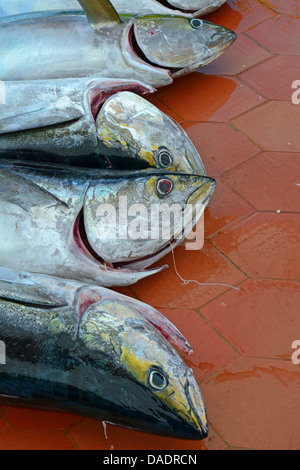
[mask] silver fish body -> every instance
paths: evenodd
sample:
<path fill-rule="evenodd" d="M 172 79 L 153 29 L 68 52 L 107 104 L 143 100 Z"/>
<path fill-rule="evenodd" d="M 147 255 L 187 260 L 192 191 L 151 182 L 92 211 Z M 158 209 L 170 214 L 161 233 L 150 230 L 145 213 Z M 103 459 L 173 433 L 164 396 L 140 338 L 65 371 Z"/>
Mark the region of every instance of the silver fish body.
<path fill-rule="evenodd" d="M 190 17 L 195 16 L 201 16 L 209 13 L 215 10 L 224 4 L 227 0 L 170 0 L 162 2 L 158 0 L 111 0 L 118 13 L 125 15 L 147 15 L 151 14 L 168 15 L 180 15 Z M 40 11 L 62 10 L 67 11 L 74 11 L 82 9 L 77 0 L 10 0 L 9 2 L 5 0 L 0 0 L 0 16 L 6 16 L 15 15 L 29 12 Z"/>
<path fill-rule="evenodd" d="M 155 317 L 163 331 L 165 323 L 167 329 L 184 340 L 176 328 L 161 315 L 149 306 L 99 287 L 77 282 L 0 268 L 0 322 L 1 340 L 6 344 L 6 364 L 0 367 L 0 403 L 72 412 L 147 432 L 180 438 L 199 440 L 208 436 L 208 428 L 205 407 L 201 393 L 192 372 L 171 345 L 148 319 Z"/>
<path fill-rule="evenodd" d="M 167 17 L 153 16 L 132 18 L 119 22 L 114 19 L 101 21 L 102 16 L 91 17 L 84 14 L 46 13 L 41 13 L 0 19 L 0 79 L 6 81 L 20 81 L 92 76 L 136 80 L 158 87 L 172 83 L 174 77 L 182 76 L 208 64 L 222 54 L 237 37 L 233 32 L 225 28 L 202 20 L 179 17 Z"/>
<path fill-rule="evenodd" d="M 188 175 L 160 170 L 147 170 L 136 172 L 125 172 L 89 170 L 71 168 L 59 169 L 50 165 L 19 164 L 15 162 L 0 161 L 0 266 L 92 282 L 105 286 L 129 285 L 158 272 L 163 268 L 147 269 L 177 246 L 188 234 L 183 230 L 192 223 L 190 230 L 194 227 L 201 216 L 215 189 L 215 181 L 205 176 Z M 156 213 L 155 223 L 151 224 L 153 207 L 164 213 L 166 205 L 170 210 L 174 204 L 179 211 L 179 216 L 170 222 L 169 232 L 163 236 L 162 231 L 165 224 L 163 217 Z M 191 218 L 187 221 L 182 219 L 186 205 L 191 209 Z M 153 227 L 160 232 L 153 235 Z"/>
<path fill-rule="evenodd" d="M 26 159 L 78 165 L 86 167 L 90 165 L 109 167 L 120 165 L 126 169 L 126 162 L 130 170 L 130 163 L 140 163 L 147 167 L 163 168 L 167 170 L 205 175 L 205 169 L 200 156 L 185 132 L 175 121 L 144 99 L 130 91 L 142 94 L 154 92 L 152 88 L 139 82 L 114 79 L 79 78 L 69 79 L 16 82 L 5 82 L 6 95 L 5 104 L 0 106 L 0 155 L 5 158 Z M 121 92 L 118 90 L 131 90 Z"/>

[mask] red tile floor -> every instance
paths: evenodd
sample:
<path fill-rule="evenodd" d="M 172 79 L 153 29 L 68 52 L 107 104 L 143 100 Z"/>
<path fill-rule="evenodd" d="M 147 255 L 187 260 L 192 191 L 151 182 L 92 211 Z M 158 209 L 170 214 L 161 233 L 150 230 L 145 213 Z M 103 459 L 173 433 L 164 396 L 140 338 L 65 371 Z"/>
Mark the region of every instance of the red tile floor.
<path fill-rule="evenodd" d="M 209 174 L 218 180 L 218 189 L 206 214 L 206 239 L 203 251 L 190 252 L 180 248 L 175 251 L 177 268 L 183 278 L 213 283 L 223 283 L 235 286 L 240 290 L 219 286 L 200 286 L 194 282 L 185 286 L 175 273 L 172 255 L 167 260 L 171 269 L 124 291 L 157 307 L 179 327 L 193 345 L 195 352 L 186 362 L 194 371 L 206 401 L 211 430 L 210 436 L 205 442 L 188 442 L 152 436 L 107 425 L 106 437 L 101 422 L 76 416 L 8 407 L 0 407 L 0 449 L 89 449 L 144 450 L 265 449 L 300 449 L 300 366 L 292 363 L 292 343 L 300 337 L 300 107 L 292 103 L 292 83 L 300 78 L 300 0 L 229 0 L 225 6 L 209 16 L 209 20 L 234 29 L 238 34 L 238 40 L 222 57 L 200 72 L 176 81 L 174 85 L 160 91 L 151 101 L 178 120 L 193 140 L 203 158 Z"/>

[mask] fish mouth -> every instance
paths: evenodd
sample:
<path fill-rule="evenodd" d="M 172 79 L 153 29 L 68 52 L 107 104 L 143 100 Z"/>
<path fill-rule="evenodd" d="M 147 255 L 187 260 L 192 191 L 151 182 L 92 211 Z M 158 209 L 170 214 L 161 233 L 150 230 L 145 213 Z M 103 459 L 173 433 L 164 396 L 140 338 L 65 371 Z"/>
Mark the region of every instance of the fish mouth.
<path fill-rule="evenodd" d="M 173 78 L 177 78 L 195 70 L 206 66 L 218 58 L 236 41 L 237 37 L 236 33 L 230 29 L 224 28 L 224 29 L 216 33 L 212 36 L 210 45 L 207 49 L 207 55 L 200 64 L 197 59 L 188 66 L 180 70 L 175 70 L 173 74 Z"/>
<path fill-rule="evenodd" d="M 206 410 L 203 398 L 199 388 L 191 371 L 186 380 L 185 390 L 188 403 L 190 408 L 189 412 L 191 420 L 195 427 L 195 431 L 198 435 L 198 439 L 204 439 L 208 437 L 209 433 L 209 428 L 207 420 Z"/>

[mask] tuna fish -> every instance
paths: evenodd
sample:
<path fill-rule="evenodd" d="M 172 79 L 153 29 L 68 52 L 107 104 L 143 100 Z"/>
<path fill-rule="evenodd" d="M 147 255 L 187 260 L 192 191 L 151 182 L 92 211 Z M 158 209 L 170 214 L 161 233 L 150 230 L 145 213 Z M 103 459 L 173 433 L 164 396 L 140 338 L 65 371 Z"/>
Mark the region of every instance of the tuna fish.
<path fill-rule="evenodd" d="M 199 154 L 182 128 L 172 119 L 141 97 L 126 91 L 118 93 L 118 90 L 131 90 L 141 94 L 154 92 L 152 88 L 137 82 L 112 79 L 79 78 L 70 79 L 18 82 L 6 82 L 6 103 L 0 106 L 0 155 L 5 158 L 24 159 L 76 165 L 87 167 L 120 168 L 130 169 L 135 166 L 164 168 L 170 171 L 175 171 L 205 175 L 205 169 Z"/>
<path fill-rule="evenodd" d="M 155 87 L 163 86 L 172 83 L 174 77 L 182 76 L 210 63 L 224 52 L 237 37 L 232 31 L 205 21 L 194 18 L 163 16 L 151 16 L 128 18 L 122 21 L 108 0 L 80 0 L 86 13 L 32 13 L 0 19 L 0 80 L 9 81 L 39 80 L 91 76 L 136 80 L 141 81 Z"/>
<path fill-rule="evenodd" d="M 112 0 L 112 3 L 120 15 L 147 15 L 151 14 L 168 15 L 180 15 L 188 17 L 205 15 L 215 10 L 224 4 L 227 0 L 137 0 Z M 6 16 L 15 15 L 29 12 L 48 11 L 55 10 L 72 11 L 81 10 L 78 0 L 0 0 L 0 16 Z"/>
<path fill-rule="evenodd" d="M 146 269 L 175 248 L 187 235 L 186 228 L 192 229 L 200 218 L 214 191 L 216 184 L 214 180 L 205 176 L 190 175 L 158 170 L 149 170 L 124 172 L 62 167 L 58 170 L 50 165 L 16 163 L 2 160 L 0 164 L 0 266 L 97 283 L 103 286 L 130 285 L 165 268 Z M 161 215 L 174 206 L 179 210 L 177 217 L 170 219 L 169 230 L 162 235 L 167 220 Z M 190 209 L 190 217 L 185 218 L 186 208 Z"/>
<path fill-rule="evenodd" d="M 208 437 L 208 427 L 204 402 L 193 373 L 170 344 L 158 330 L 187 344 L 178 330 L 159 313 L 147 305 L 97 286 L 92 286 L 78 282 L 8 270 L 0 268 L 0 324 L 1 340 L 6 346 L 6 364 L 0 366 L 0 403 L 77 413 L 114 424 L 152 433 L 184 439 L 199 440 Z"/>

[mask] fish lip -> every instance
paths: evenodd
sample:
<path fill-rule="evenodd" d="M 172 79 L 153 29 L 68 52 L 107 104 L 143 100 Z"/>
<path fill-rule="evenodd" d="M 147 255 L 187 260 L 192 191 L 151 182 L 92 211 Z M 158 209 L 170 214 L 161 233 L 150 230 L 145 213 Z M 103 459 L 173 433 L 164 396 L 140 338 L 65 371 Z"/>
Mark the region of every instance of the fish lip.
<path fill-rule="evenodd" d="M 209 428 L 207 420 L 206 410 L 203 398 L 199 388 L 195 388 L 194 384 L 195 382 L 193 375 L 187 375 L 185 389 L 187 400 L 189 404 L 190 408 L 197 420 L 198 427 L 197 430 L 200 436 L 200 439 L 204 439 L 208 437 L 209 433 Z M 204 415 L 205 423 L 203 423 L 203 418 L 202 420 L 200 412 Z M 203 403 L 203 408 L 199 412 L 200 403 Z M 199 406 L 197 407 L 198 403 L 194 402 L 197 397 L 199 401 Z M 192 380 L 189 379 L 192 378 Z"/>

